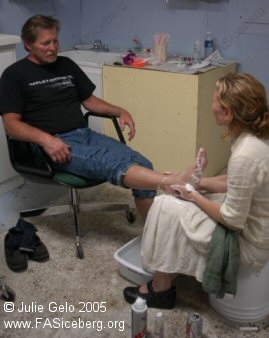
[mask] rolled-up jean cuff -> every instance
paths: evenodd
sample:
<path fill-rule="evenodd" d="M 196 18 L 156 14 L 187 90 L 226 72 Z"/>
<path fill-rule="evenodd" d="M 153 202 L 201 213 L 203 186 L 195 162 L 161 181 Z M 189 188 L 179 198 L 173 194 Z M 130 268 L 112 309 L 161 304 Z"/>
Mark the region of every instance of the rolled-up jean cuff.
<path fill-rule="evenodd" d="M 132 193 L 135 198 L 144 199 L 149 198 L 153 198 L 156 196 L 157 192 L 156 190 L 144 190 L 132 189 Z M 121 186 L 125 188 L 129 188 L 124 185 L 123 180 L 126 174 L 130 167 L 131 167 L 138 164 L 136 163 L 128 163 L 126 166 L 125 170 L 119 171 L 117 175 L 117 185 Z"/>
<path fill-rule="evenodd" d="M 142 190 L 132 189 L 132 193 L 135 198 L 142 199 L 147 199 L 154 198 L 156 196 L 157 192 L 156 190 Z"/>

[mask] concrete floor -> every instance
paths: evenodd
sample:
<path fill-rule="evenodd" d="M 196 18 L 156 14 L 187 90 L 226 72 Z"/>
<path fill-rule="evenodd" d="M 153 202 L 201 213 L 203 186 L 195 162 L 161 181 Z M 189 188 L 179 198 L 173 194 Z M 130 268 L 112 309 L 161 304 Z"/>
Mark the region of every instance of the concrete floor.
<path fill-rule="evenodd" d="M 82 240 L 85 257 L 82 261 L 76 257 L 74 241 L 74 233 L 72 217 L 66 215 L 34 218 L 32 222 L 38 229 L 38 234 L 50 251 L 50 260 L 45 263 L 40 263 L 29 261 L 27 271 L 20 273 L 15 273 L 8 269 L 4 256 L 4 237 L 9 228 L 16 225 L 19 210 L 41 206 L 49 202 L 52 206 L 66 201 L 67 197 L 65 188 L 47 187 L 27 182 L 24 186 L 0 197 L 0 206 L 1 210 L 0 221 L 0 247 L 2 251 L 0 258 L 0 272 L 6 276 L 6 282 L 16 293 L 16 300 L 14 304 L 14 309 L 4 309 L 4 301 L 0 301 L 0 338 L 7 338 L 27 337 L 31 338 L 60 337 L 96 337 L 129 338 L 131 334 L 131 306 L 125 302 L 122 296 L 123 287 L 133 284 L 119 275 L 119 267 L 113 256 L 116 250 L 141 233 L 143 224 L 139 216 L 133 225 L 127 223 L 124 212 L 80 214 Z M 217 315 L 208 303 L 208 296 L 202 289 L 200 284 L 192 278 L 185 276 L 180 276 L 176 282 L 178 295 L 177 307 L 173 310 L 163 310 L 165 321 L 165 338 L 185 338 L 186 319 L 190 311 L 199 311 L 203 318 L 203 338 L 248 338 L 252 337 L 263 338 L 269 338 L 269 328 L 261 329 L 256 332 L 241 331 L 237 328 L 230 325 Z M 133 207 L 131 191 L 120 189 L 106 184 L 97 188 L 81 191 L 81 201 L 97 201 L 101 200 L 123 202 L 129 201 Z M 158 309 L 148 309 L 148 337 L 153 337 L 154 319 Z M 17 320 L 24 323 L 28 323 L 29 328 L 4 328 L 7 320 Z"/>

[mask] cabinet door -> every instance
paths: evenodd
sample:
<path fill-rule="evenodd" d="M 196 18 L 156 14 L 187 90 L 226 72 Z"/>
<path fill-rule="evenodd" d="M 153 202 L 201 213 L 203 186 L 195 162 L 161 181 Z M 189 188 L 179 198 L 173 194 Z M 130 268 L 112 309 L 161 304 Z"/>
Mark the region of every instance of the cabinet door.
<path fill-rule="evenodd" d="M 78 63 L 81 68 L 86 74 L 91 81 L 95 84 L 96 88 L 94 92 L 94 95 L 100 98 L 103 98 L 103 89 L 102 72 L 102 68 L 100 67 L 90 67 L 81 65 Z M 103 119 L 96 117 L 91 117 L 90 120 L 89 124 L 90 128 L 98 132 L 103 133 L 104 133 L 104 126 Z"/>
<path fill-rule="evenodd" d="M 215 175 L 227 165 L 230 145 L 224 142 L 221 137 L 223 130 L 217 127 L 212 110 L 212 99 L 217 79 L 228 72 L 233 72 L 237 69 L 234 64 L 223 67 L 218 67 L 205 73 L 194 75 L 171 72 L 124 67 L 104 66 L 103 71 L 103 90 L 105 100 L 125 108 L 132 114 L 136 124 L 136 137 L 129 143 L 131 147 L 137 150 L 150 159 L 157 170 L 164 171 L 181 171 L 193 164 L 197 153 L 201 146 L 205 147 L 208 152 L 209 161 L 206 171 L 206 175 Z M 115 136 L 110 128 L 106 123 L 106 132 L 110 135 Z"/>
<path fill-rule="evenodd" d="M 132 114 L 136 125 L 136 136 L 129 144 L 133 149 L 137 150 L 150 159 L 157 170 L 166 171 L 176 171 L 184 169 L 192 163 L 195 157 L 196 151 L 198 80 L 196 76 L 192 76 L 167 72 L 127 68 L 105 66 L 103 70 L 104 74 L 104 96 L 105 100 L 125 108 Z M 108 124 L 105 132 L 112 133 Z"/>
<path fill-rule="evenodd" d="M 19 177 L 12 167 L 10 163 L 7 147 L 6 137 L 2 121 L 2 118 L 0 121 L 0 145 L 1 143 L 0 152 L 0 156 L 1 160 L 0 167 L 0 194 L 4 193 L 18 185 L 22 183 L 22 179 L 20 179 L 14 183 L 7 182 L 15 177 Z M 15 61 L 15 48 L 0 47 L 0 75 L 2 74 L 3 70 Z"/>
<path fill-rule="evenodd" d="M 14 62 L 15 62 L 15 54 L 14 50 L 13 50 L 9 48 L 3 47 L 1 48 L 0 46 L 0 76 L 5 68 L 6 68 Z"/>

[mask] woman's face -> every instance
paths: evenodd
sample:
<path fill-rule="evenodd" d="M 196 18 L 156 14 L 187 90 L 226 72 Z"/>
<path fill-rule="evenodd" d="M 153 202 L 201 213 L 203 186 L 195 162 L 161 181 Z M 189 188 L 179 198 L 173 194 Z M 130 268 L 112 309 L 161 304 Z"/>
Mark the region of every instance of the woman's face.
<path fill-rule="evenodd" d="M 219 126 L 223 126 L 229 124 L 227 123 L 231 122 L 231 113 L 227 109 L 222 107 L 220 103 L 219 96 L 216 90 L 213 96 L 213 98 L 212 107 L 216 121 L 216 122 Z"/>

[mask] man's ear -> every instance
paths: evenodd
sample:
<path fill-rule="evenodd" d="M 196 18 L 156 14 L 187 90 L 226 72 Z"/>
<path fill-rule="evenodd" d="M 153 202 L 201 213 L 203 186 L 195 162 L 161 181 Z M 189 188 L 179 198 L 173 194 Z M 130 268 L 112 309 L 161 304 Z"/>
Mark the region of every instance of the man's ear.
<path fill-rule="evenodd" d="M 24 48 L 28 51 L 30 51 L 32 48 L 31 43 L 25 40 L 24 43 Z"/>

